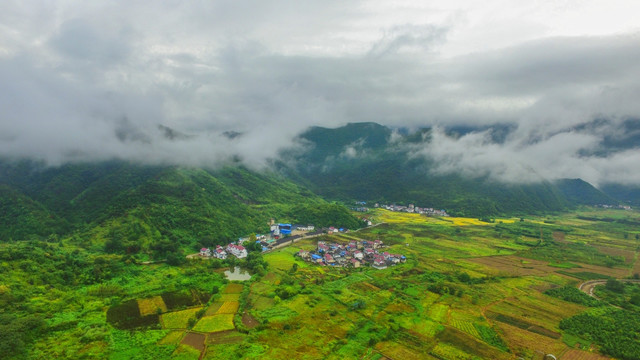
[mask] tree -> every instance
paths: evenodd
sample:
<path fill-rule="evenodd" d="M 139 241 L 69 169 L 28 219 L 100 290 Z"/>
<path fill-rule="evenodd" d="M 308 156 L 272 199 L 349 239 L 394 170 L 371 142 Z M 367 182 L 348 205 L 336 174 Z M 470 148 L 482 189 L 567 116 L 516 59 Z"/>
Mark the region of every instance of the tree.
<path fill-rule="evenodd" d="M 624 284 L 621 282 L 617 280 L 613 279 L 608 279 L 605 285 L 605 288 L 611 291 L 619 293 L 623 293 L 624 291 Z"/>

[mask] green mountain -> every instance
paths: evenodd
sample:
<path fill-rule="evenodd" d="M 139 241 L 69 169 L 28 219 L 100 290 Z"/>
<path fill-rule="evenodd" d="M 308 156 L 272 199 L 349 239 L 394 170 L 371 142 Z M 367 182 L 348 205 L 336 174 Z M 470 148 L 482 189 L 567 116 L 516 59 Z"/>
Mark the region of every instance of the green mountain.
<path fill-rule="evenodd" d="M 95 164 L 76 164 L 46 168 L 32 162 L 0 163 L 0 202 L 3 212 L 0 240 L 18 240 L 32 236 L 45 237 L 54 234 L 86 247 L 117 253 L 145 253 L 160 257 L 171 251 L 182 249 L 193 249 L 203 245 L 224 244 L 251 233 L 268 231 L 267 222 L 272 218 L 285 221 L 313 222 L 314 214 L 319 214 L 318 223 L 329 222 L 336 226 L 359 227 L 361 223 L 342 207 L 330 204 L 308 190 L 273 172 L 257 173 L 241 167 L 227 167 L 213 171 L 196 168 L 146 166 L 115 161 Z"/>
<path fill-rule="evenodd" d="M 573 204 L 589 205 L 606 204 L 617 204 L 619 201 L 592 186 L 591 184 L 580 179 L 561 179 L 554 182 L 554 183 L 563 194 L 568 201 Z"/>
<path fill-rule="evenodd" d="M 455 215 L 481 216 L 502 214 L 535 213 L 550 211 L 558 211 L 577 204 L 600 203 L 609 198 L 585 182 L 543 182 L 527 184 L 505 184 L 483 177 L 470 178 L 457 174 L 439 174 L 429 171 L 434 166 L 430 160 L 412 156 L 412 151 L 415 147 L 430 141 L 430 128 L 412 132 L 397 131 L 394 135 L 392 129 L 373 123 L 357 123 L 334 129 L 315 127 L 310 129 L 301 136 L 308 145 L 306 151 L 289 159 L 290 166 L 287 171 L 303 179 L 305 185 L 315 192 L 326 198 L 345 201 L 362 200 L 373 202 L 386 202 L 409 203 L 446 209 Z M 473 131 L 466 128 L 454 128 L 446 130 L 452 136 Z M 498 126 L 495 141 L 500 141 L 507 130 L 504 126 Z"/>

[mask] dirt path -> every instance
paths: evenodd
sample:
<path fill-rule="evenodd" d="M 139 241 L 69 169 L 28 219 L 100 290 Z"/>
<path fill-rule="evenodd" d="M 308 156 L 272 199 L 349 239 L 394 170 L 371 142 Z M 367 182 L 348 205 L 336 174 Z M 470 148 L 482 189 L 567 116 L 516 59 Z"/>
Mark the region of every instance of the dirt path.
<path fill-rule="evenodd" d="M 593 293 L 595 287 L 601 285 L 605 285 L 607 281 L 608 280 L 590 280 L 580 284 L 578 287 L 579 289 L 588 295 L 597 299 L 600 300 L 600 299 L 596 297 Z M 640 279 L 618 279 L 618 281 L 622 282 L 633 283 L 640 283 Z"/>

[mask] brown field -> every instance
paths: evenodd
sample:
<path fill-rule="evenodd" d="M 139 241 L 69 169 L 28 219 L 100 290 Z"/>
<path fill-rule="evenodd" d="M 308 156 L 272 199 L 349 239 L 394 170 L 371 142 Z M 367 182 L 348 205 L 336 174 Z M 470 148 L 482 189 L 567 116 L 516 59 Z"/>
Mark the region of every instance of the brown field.
<path fill-rule="evenodd" d="M 199 351 L 203 351 L 205 348 L 204 341 L 205 343 L 206 336 L 203 334 L 188 332 L 182 340 L 181 343 L 182 344 L 190 346 Z"/>
<path fill-rule="evenodd" d="M 259 325 L 259 323 L 253 316 L 246 312 L 245 312 L 242 317 L 242 322 L 247 328 L 252 329 Z"/>
<path fill-rule="evenodd" d="M 241 293 L 243 289 L 243 285 L 239 284 L 231 283 L 232 284 L 228 284 L 223 292 L 225 294 L 237 294 Z"/>
<path fill-rule="evenodd" d="M 168 310 L 161 296 L 156 296 L 151 298 L 141 299 L 137 300 L 141 316 L 151 315 L 153 314 L 157 314 L 158 310 L 164 313 Z"/>
<path fill-rule="evenodd" d="M 246 336 L 234 330 L 225 331 L 209 334 L 207 340 L 207 344 L 230 344 L 242 342 L 245 337 Z"/>
<path fill-rule="evenodd" d="M 572 349 L 568 351 L 561 357 L 558 359 L 565 360 L 611 360 L 612 358 L 602 355 L 585 351 Z"/>
<path fill-rule="evenodd" d="M 239 302 L 237 301 L 225 301 L 222 305 L 216 312 L 216 314 L 235 314 L 237 311 L 239 307 Z"/>

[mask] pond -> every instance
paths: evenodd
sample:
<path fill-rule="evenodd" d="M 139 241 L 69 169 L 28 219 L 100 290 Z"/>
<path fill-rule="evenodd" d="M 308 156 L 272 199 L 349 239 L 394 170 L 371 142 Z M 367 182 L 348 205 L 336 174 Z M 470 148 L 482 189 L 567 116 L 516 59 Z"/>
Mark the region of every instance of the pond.
<path fill-rule="evenodd" d="M 232 272 L 228 270 L 224 272 L 225 275 L 228 280 L 235 281 L 244 281 L 248 280 L 252 277 L 251 276 L 248 272 L 241 269 L 240 267 L 236 266 L 233 272 Z"/>

